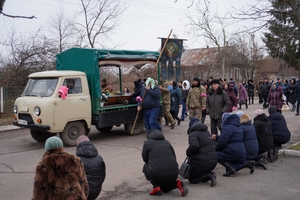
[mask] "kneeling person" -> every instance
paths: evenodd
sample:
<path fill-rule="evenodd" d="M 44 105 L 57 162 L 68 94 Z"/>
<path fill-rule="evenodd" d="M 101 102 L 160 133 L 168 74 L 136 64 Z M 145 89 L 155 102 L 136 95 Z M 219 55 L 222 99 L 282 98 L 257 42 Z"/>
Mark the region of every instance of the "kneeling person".
<path fill-rule="evenodd" d="M 188 193 L 188 189 L 187 189 L 182 181 L 177 180 L 178 174 L 178 164 L 176 160 L 175 152 L 172 146 L 169 141 L 165 140 L 164 136 L 158 129 L 154 129 L 148 133 L 147 137 L 147 141 L 144 142 L 142 153 L 142 158 L 145 163 L 143 168 L 143 172 L 145 175 L 146 179 L 150 181 L 153 186 L 153 190 L 148 194 L 153 195 L 162 195 L 162 192 L 168 192 L 178 187 L 183 197 Z"/>
<path fill-rule="evenodd" d="M 201 123 L 197 118 L 192 118 L 190 122 L 188 131 L 186 132 L 189 136 L 189 146 L 186 151 L 186 154 L 189 159 L 189 163 L 191 166 L 191 172 L 189 180 L 190 183 L 195 184 L 195 183 L 211 181 L 211 187 L 215 186 L 217 182 L 215 172 L 211 171 L 216 167 L 217 163 L 217 155 L 214 146 L 214 142 L 211 138 L 211 134 L 209 133 L 208 128 L 205 124 Z"/>

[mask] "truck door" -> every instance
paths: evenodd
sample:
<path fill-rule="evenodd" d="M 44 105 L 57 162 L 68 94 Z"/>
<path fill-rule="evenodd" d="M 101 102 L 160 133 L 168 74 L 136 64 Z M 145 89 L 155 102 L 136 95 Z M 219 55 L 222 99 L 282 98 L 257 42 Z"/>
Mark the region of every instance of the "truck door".
<path fill-rule="evenodd" d="M 54 129 L 61 129 L 57 131 L 63 131 L 64 128 L 66 124 L 70 121 L 75 121 L 85 119 L 88 117 L 88 110 L 91 108 L 88 108 L 89 103 L 90 99 L 88 95 L 86 94 L 90 94 L 86 91 L 83 91 L 82 82 L 81 78 L 65 78 L 63 82 L 64 87 L 65 86 L 69 88 L 68 93 L 66 98 L 65 99 L 59 98 L 56 102 L 57 105 L 53 108 L 55 108 L 54 115 L 54 124 L 56 128 Z"/>

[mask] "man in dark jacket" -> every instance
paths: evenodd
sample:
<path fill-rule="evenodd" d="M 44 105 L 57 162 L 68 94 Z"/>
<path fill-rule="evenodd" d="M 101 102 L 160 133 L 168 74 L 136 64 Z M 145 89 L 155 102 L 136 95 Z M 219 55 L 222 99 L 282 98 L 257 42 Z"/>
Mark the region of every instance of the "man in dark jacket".
<path fill-rule="evenodd" d="M 177 180 L 178 174 L 178 164 L 176 160 L 175 152 L 172 146 L 169 141 L 164 139 L 166 138 L 164 136 L 159 130 L 155 129 L 148 133 L 147 137 L 147 141 L 145 141 L 143 146 L 142 153 L 142 158 L 145 163 L 143 168 L 143 172 L 145 175 L 146 179 L 150 181 L 153 186 L 153 190 L 148 194 L 153 195 L 162 195 L 162 192 L 168 192 L 178 187 L 183 197 L 188 193 L 188 190 L 182 181 Z"/>
<path fill-rule="evenodd" d="M 141 90 L 140 97 L 143 98 L 142 101 L 138 101 L 138 105 L 137 109 L 139 112 L 142 108 L 144 112 L 144 122 L 147 132 L 149 132 L 154 129 L 162 130 L 162 126 L 158 123 L 157 118 L 159 113 L 160 105 L 160 97 L 161 93 L 159 87 L 155 86 L 155 80 L 149 77 L 146 82 L 146 87 Z"/>
<path fill-rule="evenodd" d="M 269 82 L 267 78 L 264 78 L 264 80 L 260 87 L 261 87 L 260 89 L 262 97 L 264 101 L 263 106 L 264 109 L 268 107 L 266 103 L 267 103 L 268 96 L 271 88 L 271 84 Z"/>
<path fill-rule="evenodd" d="M 214 142 L 211 138 L 211 134 L 209 133 L 208 128 L 205 124 L 201 123 L 197 118 L 192 118 L 189 124 L 189 128 L 187 132 L 189 136 L 188 140 L 189 142 L 189 146 L 186 151 L 186 154 L 189 159 L 189 163 L 191 167 L 191 173 L 189 179 L 189 183 L 195 184 L 200 182 L 204 182 L 211 181 L 211 187 L 215 186 L 217 182 L 215 172 L 211 172 L 213 171 L 217 164 L 217 156 L 216 152 L 214 148 Z"/>
<path fill-rule="evenodd" d="M 136 98 L 138 96 L 142 93 L 141 92 L 145 86 L 144 81 L 143 83 L 142 79 L 138 79 L 137 81 L 134 81 L 134 92 L 131 96 L 131 99 L 129 101 L 130 104 L 134 104 L 137 103 Z"/>
<path fill-rule="evenodd" d="M 101 191 L 103 182 L 104 182 L 106 175 L 106 168 L 105 163 L 101 155 L 99 155 L 97 150 L 95 146 L 91 143 L 88 137 L 84 135 L 78 137 L 77 142 L 76 154 L 81 160 L 84 165 L 85 170 L 86 174 L 88 180 L 89 188 L 88 200 L 94 200 L 97 198 Z"/>
<path fill-rule="evenodd" d="M 212 89 L 208 92 L 206 104 L 206 110 L 209 115 L 211 119 L 211 134 L 219 135 L 218 134 L 218 132 L 217 127 L 220 131 L 222 130 L 221 126 L 222 122 L 222 114 L 228 110 L 229 109 L 231 104 L 228 96 L 226 92 L 222 90 L 221 86 L 220 88 L 220 83 L 218 79 L 214 79 L 211 83 L 212 83 Z"/>

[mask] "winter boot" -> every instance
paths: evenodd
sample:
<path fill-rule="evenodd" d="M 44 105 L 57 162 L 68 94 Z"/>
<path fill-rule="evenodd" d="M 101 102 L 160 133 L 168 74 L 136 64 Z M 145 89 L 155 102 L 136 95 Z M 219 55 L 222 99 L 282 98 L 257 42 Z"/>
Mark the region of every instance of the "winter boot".
<path fill-rule="evenodd" d="M 177 125 L 180 125 L 181 119 L 177 118 Z"/>
<path fill-rule="evenodd" d="M 233 174 L 236 174 L 236 170 L 229 164 L 225 162 L 223 163 L 219 163 L 222 165 L 226 168 L 226 173 L 225 173 L 222 175 L 227 177 Z"/>
<path fill-rule="evenodd" d="M 295 110 L 295 104 L 292 104 L 292 107 L 291 112 L 294 112 Z"/>
<path fill-rule="evenodd" d="M 183 196 L 184 196 L 188 193 L 188 189 L 185 185 L 181 180 L 177 180 L 177 187 L 180 191 L 182 195 Z"/>
<path fill-rule="evenodd" d="M 265 163 L 260 160 L 256 161 L 255 162 L 255 166 L 257 166 L 261 167 L 265 170 L 267 170 L 267 168 L 265 164 Z"/>
<path fill-rule="evenodd" d="M 244 166 L 249 168 L 250 170 L 251 175 L 254 171 L 255 169 L 255 161 L 251 160 L 250 161 L 246 161 L 244 165 Z"/>
<path fill-rule="evenodd" d="M 275 162 L 275 155 L 274 151 L 275 153 L 274 149 L 270 149 L 268 152 L 268 159 L 271 163 Z"/>
<path fill-rule="evenodd" d="M 171 129 L 174 129 L 175 127 L 175 121 L 172 125 L 171 123 Z"/>
<path fill-rule="evenodd" d="M 211 172 L 210 176 L 211 180 L 211 187 L 214 187 L 217 183 L 215 172 Z"/>
<path fill-rule="evenodd" d="M 248 109 L 248 104 L 246 102 L 245 107 L 246 105 L 246 109 Z"/>
<path fill-rule="evenodd" d="M 278 147 L 275 147 L 274 151 L 275 161 L 278 159 L 278 155 L 279 149 Z"/>
<path fill-rule="evenodd" d="M 161 196 L 162 194 L 161 188 L 158 186 L 159 187 L 154 187 L 153 190 L 152 189 L 149 193 L 150 195 L 154 195 Z"/>

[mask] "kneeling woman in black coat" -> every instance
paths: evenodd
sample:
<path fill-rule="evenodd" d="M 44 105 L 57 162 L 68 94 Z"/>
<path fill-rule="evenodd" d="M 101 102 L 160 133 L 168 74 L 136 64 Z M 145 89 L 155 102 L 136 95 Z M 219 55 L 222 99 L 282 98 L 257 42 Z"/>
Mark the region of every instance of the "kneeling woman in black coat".
<path fill-rule="evenodd" d="M 142 153 L 142 158 L 145 163 L 143 169 L 146 179 L 150 181 L 153 186 L 153 190 L 148 194 L 153 195 L 162 195 L 162 192 L 168 192 L 178 187 L 183 197 L 188 193 L 188 189 L 186 188 L 184 184 L 181 180 L 177 180 L 178 174 L 178 164 L 176 158 L 175 152 L 172 146 L 169 141 L 165 139 L 164 135 L 157 129 L 154 129 L 148 133 L 147 137 L 147 141 L 144 142 Z"/>
<path fill-rule="evenodd" d="M 213 171 L 217 164 L 217 155 L 214 146 L 214 142 L 211 138 L 211 134 L 209 133 L 208 128 L 205 124 L 201 123 L 197 118 L 192 118 L 189 125 L 189 128 L 187 132 L 189 136 L 189 146 L 186 151 L 186 154 L 189 159 L 189 163 L 191 166 L 191 173 L 189 178 L 189 182 L 193 184 L 203 182 L 211 181 L 211 187 L 215 186 L 217 182 L 215 172 L 211 172 Z"/>

